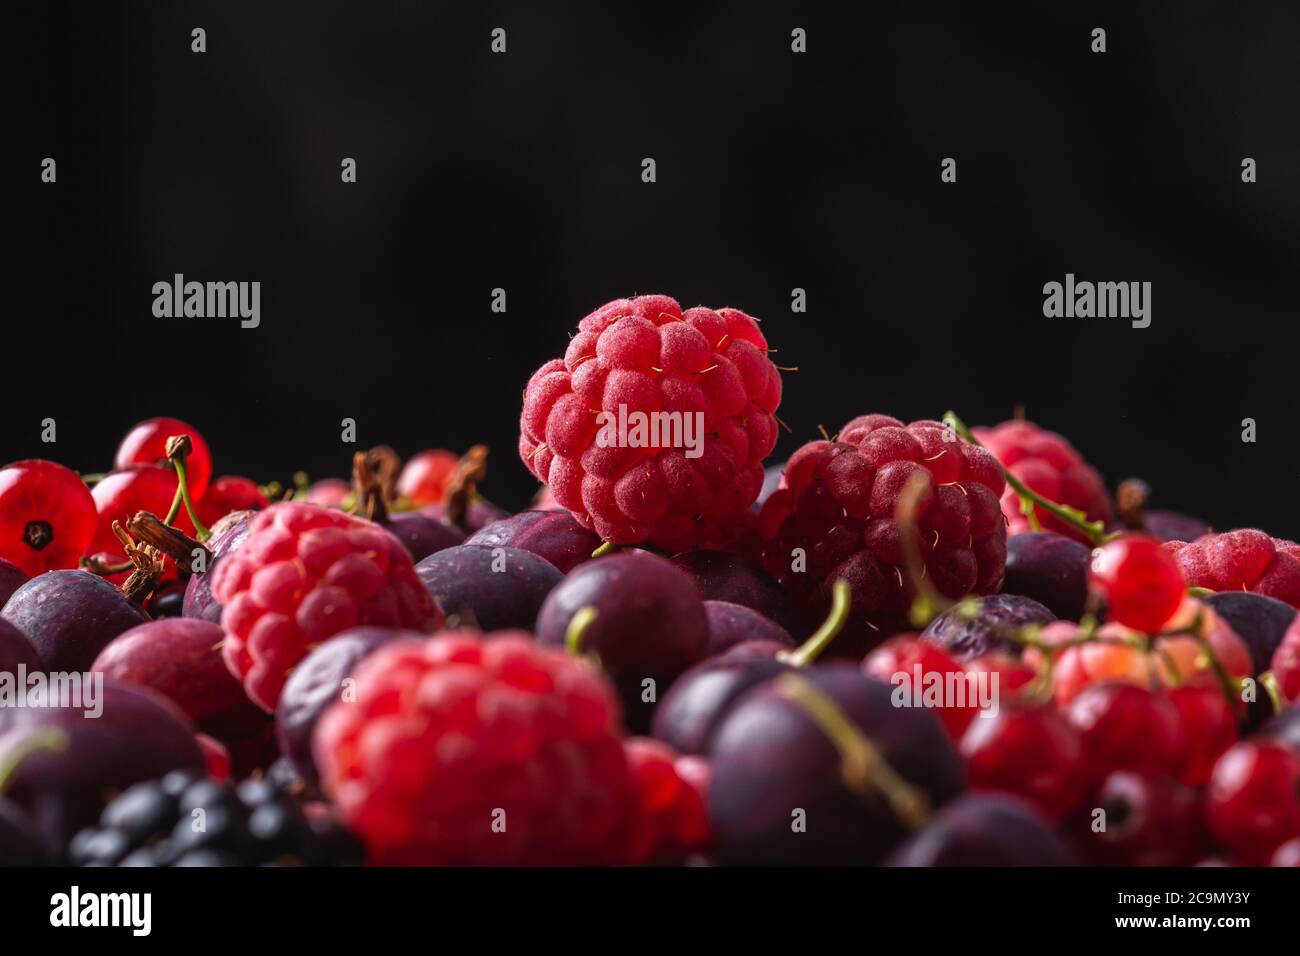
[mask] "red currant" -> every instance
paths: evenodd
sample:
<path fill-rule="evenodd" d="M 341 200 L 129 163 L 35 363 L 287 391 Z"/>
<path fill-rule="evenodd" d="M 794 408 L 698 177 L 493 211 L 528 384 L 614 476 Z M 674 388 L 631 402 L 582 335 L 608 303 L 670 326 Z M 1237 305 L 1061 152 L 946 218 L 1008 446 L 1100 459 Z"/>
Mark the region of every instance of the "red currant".
<path fill-rule="evenodd" d="M 222 517 L 233 511 L 258 510 L 267 507 L 268 501 L 258 485 L 250 479 L 236 476 L 223 476 L 212 482 L 202 501 L 195 504 L 200 521 L 209 527 Z"/>
<path fill-rule="evenodd" d="M 167 465 L 166 442 L 172 436 L 185 435 L 190 436 L 192 448 L 186 460 L 187 478 L 191 500 L 198 502 L 205 495 L 212 473 L 212 461 L 208 445 L 199 432 L 190 425 L 178 419 L 161 417 L 147 420 L 138 424 L 128 433 L 119 446 L 115 458 L 115 468 L 121 470 L 137 465 Z"/>
<path fill-rule="evenodd" d="M 960 750 L 966 762 L 971 788 L 1010 793 L 1030 801 L 1053 822 L 1060 822 L 1073 813 L 1086 795 L 1085 754 L 1080 734 L 1051 707 L 1004 706 L 992 716 L 975 718 L 960 741 Z"/>
<path fill-rule="evenodd" d="M 965 663 L 965 669 L 970 673 L 986 673 L 990 675 L 996 674 L 998 679 L 998 689 L 1000 693 L 1016 695 L 1026 687 L 1037 675 L 1037 669 L 1025 661 L 997 651 L 991 651 L 973 658 Z"/>
<path fill-rule="evenodd" d="M 1109 775 L 1102 784 L 1096 798 L 1097 808 L 1105 812 L 1100 819 L 1091 812 L 1081 819 L 1077 828 L 1079 847 L 1085 859 L 1093 865 L 1118 866 L 1188 866 L 1201 859 L 1209 848 L 1204 828 L 1201 800 L 1195 791 L 1170 779 L 1126 771 L 1119 771 Z"/>
<path fill-rule="evenodd" d="M 1226 751 L 1214 766 L 1208 787 L 1207 816 L 1213 834 L 1238 860 L 1253 865 L 1265 865 L 1279 847 L 1300 835 L 1300 755 L 1277 744 L 1269 742 L 1243 741 Z"/>
<path fill-rule="evenodd" d="M 863 661 L 862 668 L 864 673 L 892 686 L 896 686 L 900 676 L 905 677 L 909 690 L 919 674 L 922 681 L 921 691 L 924 696 L 927 680 L 940 680 L 942 704 L 934 709 L 951 739 L 958 741 L 976 713 L 979 702 L 974 690 L 976 686 L 973 681 L 967 681 L 964 667 L 937 646 L 914 635 L 900 635 L 890 639 L 869 653 Z M 963 696 L 962 701 L 950 700 L 948 695 L 949 675 L 954 675 Z"/>
<path fill-rule="evenodd" d="M 1177 611 L 1182 602 L 1186 587 L 1183 577 L 1173 557 L 1153 538 L 1129 534 L 1109 542 L 1094 552 L 1088 574 L 1089 588 L 1106 598 L 1111 620 L 1148 634 L 1158 633 Z"/>
<path fill-rule="evenodd" d="M 1270 862 L 1270 866 L 1279 867 L 1295 868 L 1300 867 L 1300 836 L 1286 842 L 1277 849 Z"/>
<path fill-rule="evenodd" d="M 400 474 L 397 485 L 398 493 L 418 506 L 440 503 L 444 498 L 446 484 L 460 459 L 454 453 L 441 449 L 435 449 L 419 452 L 407 461 Z"/>
<path fill-rule="evenodd" d="M 96 522 L 95 504 L 85 483 L 72 471 L 56 463 L 42 460 L 23 460 L 0 469 L 0 557 L 13 563 L 29 576 L 57 569 L 76 568 L 94 534 Z"/>
<path fill-rule="evenodd" d="M 1124 682 L 1107 682 L 1086 687 L 1065 709 L 1066 720 L 1081 734 L 1088 771 L 1096 784 L 1113 770 L 1129 770 L 1146 774 L 1177 776 L 1184 762 L 1184 740 L 1178 710 L 1166 696 Z"/>
<path fill-rule="evenodd" d="M 1219 686 L 1203 686 L 1185 685 L 1170 690 L 1167 696 L 1178 711 L 1184 739 L 1184 758 L 1180 778 L 1185 785 L 1202 788 L 1208 781 L 1216 760 L 1238 740 L 1238 723 L 1236 714 Z"/>

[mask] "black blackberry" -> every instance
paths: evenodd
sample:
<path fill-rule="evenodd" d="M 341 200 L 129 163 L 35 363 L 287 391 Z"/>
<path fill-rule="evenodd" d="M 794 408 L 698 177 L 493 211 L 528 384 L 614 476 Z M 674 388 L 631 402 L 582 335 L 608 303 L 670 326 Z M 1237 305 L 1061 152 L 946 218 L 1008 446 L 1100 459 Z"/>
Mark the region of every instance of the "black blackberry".
<path fill-rule="evenodd" d="M 105 808 L 97 826 L 82 829 L 70 842 L 68 853 L 71 864 L 89 866 L 263 866 L 296 865 L 319 866 L 352 865 L 363 863 L 363 852 L 357 837 L 327 816 L 309 813 L 286 791 L 267 779 L 248 779 L 237 785 L 176 770 L 157 780 L 136 784 L 123 792 Z"/>

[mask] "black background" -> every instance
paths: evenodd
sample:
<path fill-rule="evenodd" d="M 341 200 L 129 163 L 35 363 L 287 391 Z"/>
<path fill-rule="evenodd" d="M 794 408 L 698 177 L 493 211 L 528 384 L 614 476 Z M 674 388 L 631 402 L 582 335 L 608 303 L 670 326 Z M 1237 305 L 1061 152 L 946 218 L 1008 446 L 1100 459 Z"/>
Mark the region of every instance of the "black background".
<path fill-rule="evenodd" d="M 536 487 L 515 452 L 520 391 L 532 369 L 561 352 L 578 318 L 613 297 L 663 291 L 688 304 L 733 305 L 759 316 L 787 374 L 779 455 L 865 411 L 934 418 L 951 406 L 972 423 L 996 423 L 1023 402 L 1030 418 L 1067 434 L 1111 481 L 1140 474 L 1155 486 L 1155 504 L 1298 538 L 1296 266 L 1300 258 L 1300 5 L 1262 3 L 1066 5 L 1025 2 L 908 8 L 738 4 L 412 3 L 53 3 L 18 14 L 9 27 L 23 81 L 12 90 L 7 186 L 13 192 L 2 458 L 51 457 L 88 472 L 107 467 L 118 438 L 135 420 L 164 413 L 189 420 L 209 438 L 218 472 L 284 479 L 295 469 L 344 475 L 352 448 L 340 444 L 340 419 L 355 417 L 361 444 L 392 443 L 401 453 L 486 441 L 494 450 L 487 495 L 518 508 Z M 154 319 L 151 286 L 178 271 L 193 279 L 262 281 L 262 327 L 244 331 L 236 320 Z M 1044 319 L 1041 287 L 1069 271 L 1084 279 L 1153 282 L 1153 325 L 1141 331 L 1118 319 Z M 39 183 L 42 157 L 58 159 L 58 184 Z M 40 444 L 42 418 L 58 420 L 58 446 Z M 940 183 L 940 159 L 958 159 L 958 183 Z M 340 183 L 342 157 L 357 158 L 358 184 Z M 1092 27 L 1108 29 L 1108 53 L 1090 53 Z M 791 288 L 807 289 L 808 314 L 790 313 Z M 790 52 L 791 28 L 808 30 L 808 53 Z M 208 52 L 190 53 L 190 29 L 206 28 Z M 507 29 L 508 53 L 492 55 L 489 32 Z M 1257 159 L 1259 182 L 1241 183 L 1242 157 Z M 1242 418 L 1258 420 L 1258 443 L 1241 443 Z M 508 313 L 490 312 L 492 288 L 507 290 Z M 641 159 L 657 160 L 658 183 L 641 183 Z"/>

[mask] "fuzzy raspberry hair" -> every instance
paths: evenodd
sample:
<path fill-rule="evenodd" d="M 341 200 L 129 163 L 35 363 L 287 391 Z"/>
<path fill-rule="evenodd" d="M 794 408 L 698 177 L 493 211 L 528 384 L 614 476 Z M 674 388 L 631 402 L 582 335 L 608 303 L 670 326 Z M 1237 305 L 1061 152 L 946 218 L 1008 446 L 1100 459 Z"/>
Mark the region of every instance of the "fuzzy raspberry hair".
<path fill-rule="evenodd" d="M 652 295 L 612 301 L 582 319 L 563 359 L 550 360 L 532 376 L 525 391 L 519 448 L 522 460 L 579 522 L 616 544 L 649 543 L 670 550 L 725 542 L 762 487 L 762 461 L 773 449 L 778 431 L 774 413 L 781 400 L 781 376 L 767 355 L 768 345 L 754 318 L 736 309 L 682 308 L 670 296 Z M 665 447 L 603 447 L 597 440 L 599 412 L 617 413 L 621 404 L 630 412 L 703 412 L 702 456 L 688 459 L 686 449 Z"/>

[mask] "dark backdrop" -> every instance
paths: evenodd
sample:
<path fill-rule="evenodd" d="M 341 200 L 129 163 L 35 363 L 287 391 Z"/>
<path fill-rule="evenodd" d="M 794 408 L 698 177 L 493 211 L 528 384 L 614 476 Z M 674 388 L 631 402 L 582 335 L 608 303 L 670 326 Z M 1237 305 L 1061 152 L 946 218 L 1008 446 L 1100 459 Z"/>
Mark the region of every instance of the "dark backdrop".
<path fill-rule="evenodd" d="M 778 455 L 861 412 L 932 418 L 952 406 L 973 424 L 1002 420 L 1021 402 L 1032 419 L 1064 432 L 1112 481 L 1139 474 L 1155 485 L 1155 504 L 1196 512 L 1221 527 L 1252 523 L 1300 538 L 1295 273 L 1300 250 L 1300 7 L 1294 4 L 926 5 L 896 16 L 872 6 L 705 4 L 681 12 L 650 4 L 486 3 L 48 4 L 11 22 L 20 67 L 7 188 L 15 192 L 2 459 L 43 454 L 87 471 L 104 468 L 121 433 L 139 418 L 165 413 L 191 420 L 212 443 L 218 471 L 267 478 L 345 473 L 351 450 L 339 444 L 340 418 L 356 418 L 362 444 L 391 443 L 401 452 L 486 441 L 494 450 L 487 494 L 517 508 L 535 488 L 515 452 L 520 391 L 532 369 L 562 352 L 576 319 L 608 299 L 635 292 L 669 292 L 685 304 L 734 305 L 759 316 L 788 374 Z M 1070 270 L 1081 278 L 1153 282 L 1153 324 L 1041 317 L 1041 286 Z M 263 322 L 153 319 L 151 285 L 177 271 L 197 280 L 261 280 Z M 58 158 L 58 185 L 38 183 L 39 159 Z M 43 417 L 58 420 L 57 451 L 38 440 Z M 338 181 L 343 156 L 358 159 L 359 183 Z M 958 184 L 940 184 L 939 161 L 958 159 Z M 1108 29 L 1108 53 L 1089 53 L 1092 27 Z M 791 288 L 807 289 L 808 314 L 790 313 Z M 808 30 L 808 53 L 790 52 L 791 28 Z M 492 55 L 489 32 L 505 27 L 509 52 Z M 192 27 L 206 28 L 208 53 L 190 53 Z M 1242 157 L 1258 160 L 1259 182 L 1241 183 Z M 492 288 L 507 289 L 508 313 L 489 311 Z M 1241 443 L 1242 418 L 1258 420 L 1258 443 Z M 658 161 L 658 183 L 639 180 L 645 156 Z"/>

